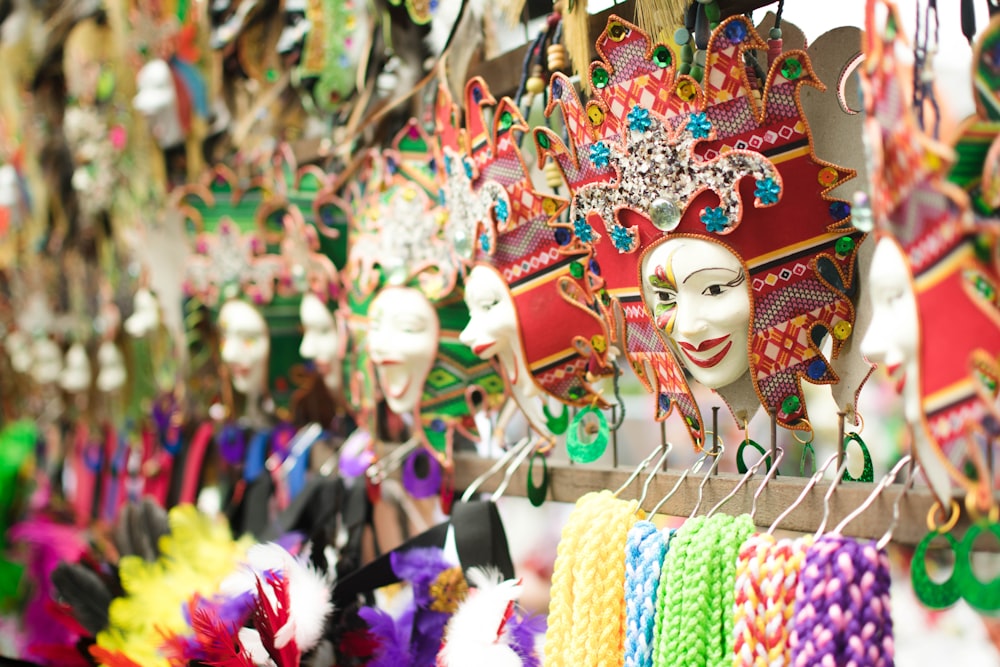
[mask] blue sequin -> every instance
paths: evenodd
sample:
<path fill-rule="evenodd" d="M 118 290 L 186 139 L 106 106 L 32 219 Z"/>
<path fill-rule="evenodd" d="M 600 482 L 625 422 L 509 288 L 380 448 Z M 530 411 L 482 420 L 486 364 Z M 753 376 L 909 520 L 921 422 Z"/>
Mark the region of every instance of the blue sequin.
<path fill-rule="evenodd" d="M 621 252 L 626 252 L 632 249 L 633 240 L 629 232 L 625 227 L 615 224 L 610 230 L 613 246 Z"/>
<path fill-rule="evenodd" d="M 729 222 L 728 218 L 721 207 L 706 207 L 700 217 L 701 221 L 705 224 L 707 231 L 714 233 L 718 233 L 724 231 L 728 226 Z"/>
<path fill-rule="evenodd" d="M 479 239 L 481 248 L 483 252 L 489 252 L 490 248 L 490 239 L 488 233 L 482 233 Z"/>
<path fill-rule="evenodd" d="M 610 150 L 604 142 L 598 142 L 590 146 L 590 160 L 596 167 L 601 168 L 608 167 L 610 155 Z"/>
<path fill-rule="evenodd" d="M 826 373 L 826 364 L 821 360 L 817 359 L 810 363 L 807 370 L 807 374 L 811 380 L 819 380 L 823 378 Z"/>
<path fill-rule="evenodd" d="M 724 31 L 727 38 L 732 42 L 737 44 L 743 42 L 747 36 L 747 29 L 745 25 L 742 21 L 735 21 L 726 25 Z"/>
<path fill-rule="evenodd" d="M 708 119 L 706 114 L 702 112 L 692 113 L 686 126 L 686 128 L 692 135 L 695 139 L 703 139 L 708 137 L 712 128 L 712 124 Z"/>
<path fill-rule="evenodd" d="M 781 190 L 781 186 L 771 176 L 756 182 L 755 196 L 763 205 L 771 205 L 777 203 Z"/>
<path fill-rule="evenodd" d="M 562 246 L 568 245 L 572 239 L 571 233 L 568 229 L 564 228 L 557 228 L 554 233 L 554 237 L 557 243 Z"/>
<path fill-rule="evenodd" d="M 509 210 L 507 202 L 501 199 L 496 201 L 495 210 L 496 219 L 500 222 L 506 222 L 509 217 Z"/>
<path fill-rule="evenodd" d="M 574 231 L 576 235 L 582 242 L 587 243 L 591 242 L 593 239 L 593 229 L 583 218 L 579 218 L 574 221 Z"/>
<path fill-rule="evenodd" d="M 650 128 L 652 123 L 650 117 L 649 111 L 643 107 L 635 106 L 629 112 L 627 116 L 630 129 L 635 132 L 645 132 Z"/>

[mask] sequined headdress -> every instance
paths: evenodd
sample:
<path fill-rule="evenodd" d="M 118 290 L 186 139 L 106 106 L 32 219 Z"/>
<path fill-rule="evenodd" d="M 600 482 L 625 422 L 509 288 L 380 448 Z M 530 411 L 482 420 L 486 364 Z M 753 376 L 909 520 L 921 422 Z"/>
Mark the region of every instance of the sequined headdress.
<path fill-rule="evenodd" d="M 608 374 L 606 327 L 591 303 L 583 278 L 590 261 L 590 248 L 569 247 L 570 235 L 566 230 L 549 225 L 549 219 L 569 203 L 564 199 L 539 192 L 532 183 L 518 142 L 528 127 L 515 103 L 506 97 L 497 104 L 483 80 L 477 77 L 466 83 L 464 130 L 457 127 L 458 112 L 444 86 L 438 97 L 437 134 L 441 143 L 445 176 L 443 196 L 451 212 L 449 237 L 465 265 L 482 264 L 495 268 L 509 287 L 517 314 L 520 344 L 536 386 L 567 405 L 605 404 L 590 385 L 595 376 Z M 492 127 L 487 123 L 486 110 L 492 111 Z"/>
<path fill-rule="evenodd" d="M 1000 327 L 998 289 L 1000 278 L 996 262 L 996 217 L 974 216 L 969 194 L 960 185 L 977 194 L 979 184 L 988 185 L 995 163 L 985 162 L 988 150 L 976 148 L 987 131 L 995 144 L 997 125 L 982 117 L 968 124 L 958 147 L 959 162 L 955 162 L 956 152 L 923 133 L 914 117 L 900 83 L 903 74 L 896 58 L 899 22 L 896 7 L 887 1 L 869 1 L 866 18 L 865 64 L 861 74 L 866 106 L 866 138 L 871 164 L 869 169 L 872 191 L 871 209 L 878 237 L 893 239 L 902 251 L 912 274 L 918 317 L 921 413 L 924 430 L 941 461 L 924 461 L 924 470 L 942 465 L 959 484 L 969 482 L 955 464 L 965 450 L 960 444 L 984 429 L 994 438 L 998 415 L 995 401 L 1000 380 Z M 1000 41 L 1000 23 L 993 22 L 980 39 Z M 881 4 L 887 8 L 886 26 L 876 25 L 875 10 Z M 990 67 L 988 55 L 979 47 L 977 67 Z"/>
<path fill-rule="evenodd" d="M 675 55 L 666 45 L 655 44 L 634 25 L 613 16 L 596 43 L 600 58 L 589 69 L 596 97 L 583 107 L 566 77 L 558 74 L 551 79 L 549 112 L 561 107 L 570 141 L 566 146 L 552 130 L 536 129 L 536 141 L 543 156 L 556 159 L 574 196 L 568 225 L 576 243 L 593 246 L 601 270 L 600 279 L 609 301 L 621 309 L 626 327 L 617 333 L 640 377 L 647 377 L 658 395 L 657 419 L 663 419 L 678 406 L 696 443 L 703 439 L 703 426 L 681 371 L 661 330 L 665 316 L 643 303 L 640 270 L 643 254 L 667 238 L 688 237 L 712 241 L 730 250 L 742 262 L 752 290 L 749 340 L 750 378 L 761 402 L 785 428 L 808 429 L 800 380 L 830 384 L 839 380 L 819 347 L 825 333 L 833 336 L 833 357 L 852 330 L 855 250 L 863 235 L 849 224 L 850 207 L 826 193 L 854 175 L 852 171 L 822 161 L 813 155 L 811 134 L 798 100 L 800 85 L 821 86 L 804 51 L 787 51 L 772 61 L 761 95 L 750 82 L 744 60 L 747 51 L 767 48 L 747 18 L 738 15 L 721 23 L 709 39 L 703 82 L 677 73 Z"/>
<path fill-rule="evenodd" d="M 437 356 L 427 376 L 417 408 L 421 438 L 439 457 L 448 466 L 455 430 L 475 438 L 469 391 L 480 389 L 487 403 L 494 404 L 503 391 L 502 383 L 489 364 L 478 359 L 458 338 L 468 321 L 468 311 L 462 299 L 459 266 L 442 235 L 449 213 L 439 201 L 435 154 L 430 140 L 417 122 L 411 120 L 379 158 L 363 190 L 354 193 L 362 198 L 349 259 L 351 297 L 358 307 L 351 309 L 354 322 L 366 327 L 367 312 L 377 291 L 389 285 L 415 288 L 428 298 L 437 313 L 440 334 Z"/>

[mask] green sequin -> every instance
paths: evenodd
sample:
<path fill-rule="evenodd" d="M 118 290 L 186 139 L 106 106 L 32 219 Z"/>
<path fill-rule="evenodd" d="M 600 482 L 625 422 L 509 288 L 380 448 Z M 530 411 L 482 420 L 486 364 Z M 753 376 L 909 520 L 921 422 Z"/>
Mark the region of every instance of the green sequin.
<path fill-rule="evenodd" d="M 596 67 L 592 73 L 592 82 L 595 87 L 599 89 L 604 88 L 608 83 L 610 78 L 607 70 L 602 67 Z"/>
<path fill-rule="evenodd" d="M 672 58 L 670 51 L 665 45 L 659 45 L 654 50 L 652 56 L 652 60 L 658 67 L 665 68 L 671 64 Z"/>
<path fill-rule="evenodd" d="M 786 59 L 781 68 L 781 72 L 784 77 L 790 80 L 798 79 L 802 74 L 803 69 L 800 61 L 797 58 L 791 57 Z"/>

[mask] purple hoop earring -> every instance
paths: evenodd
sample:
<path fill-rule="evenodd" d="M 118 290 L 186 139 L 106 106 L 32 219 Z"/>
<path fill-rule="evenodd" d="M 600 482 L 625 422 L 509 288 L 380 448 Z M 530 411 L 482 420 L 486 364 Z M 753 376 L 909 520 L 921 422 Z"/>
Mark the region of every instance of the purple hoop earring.
<path fill-rule="evenodd" d="M 436 495 L 441 488 L 442 476 L 442 469 L 438 461 L 424 449 L 418 448 L 408 457 L 403 468 L 402 477 L 403 486 L 413 498 L 418 499 L 426 498 Z"/>

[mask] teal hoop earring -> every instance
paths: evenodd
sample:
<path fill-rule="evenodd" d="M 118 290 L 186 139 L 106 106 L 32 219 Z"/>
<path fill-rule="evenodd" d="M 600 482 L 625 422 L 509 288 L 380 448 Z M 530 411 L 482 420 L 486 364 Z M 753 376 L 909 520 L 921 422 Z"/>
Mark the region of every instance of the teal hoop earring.
<path fill-rule="evenodd" d="M 958 521 L 960 511 L 957 501 L 952 500 L 952 513 L 945 525 L 939 527 L 935 526 L 934 517 L 941 504 L 936 502 L 931 508 L 927 518 L 929 532 L 916 547 L 911 564 L 911 581 L 915 595 L 922 604 L 933 609 L 944 609 L 953 605 L 962 597 L 960 568 L 963 567 L 958 555 L 959 543 L 950 533 Z M 956 557 L 955 569 L 946 581 L 939 583 L 933 581 L 927 572 L 925 556 L 931 543 L 937 536 L 943 536 Z"/>
<path fill-rule="evenodd" d="M 578 463 L 589 463 L 598 459 L 605 452 L 609 439 L 609 428 L 607 420 L 602 411 L 592 406 L 587 406 L 577 414 L 567 434 L 566 447 L 571 460 Z M 583 423 L 588 415 L 596 415 L 596 429 L 592 423 L 589 427 Z M 581 438 L 581 432 L 585 429 L 590 439 L 585 440 Z"/>
<path fill-rule="evenodd" d="M 529 501 L 533 506 L 538 507 L 544 503 L 548 494 L 549 480 L 549 471 L 547 465 L 547 458 L 538 451 L 534 451 L 528 466 L 526 486 L 526 494 Z M 541 483 L 537 486 L 534 485 L 533 474 L 536 459 L 541 459 L 542 473 L 543 475 Z"/>
<path fill-rule="evenodd" d="M 971 525 L 955 551 L 955 568 L 962 597 L 976 610 L 992 615 L 1000 609 L 1000 578 L 995 578 L 988 583 L 984 583 L 977 578 L 972 568 L 971 556 L 975 542 L 984 531 L 991 533 L 1000 541 L 1000 523 L 998 523 L 998 511 L 996 507 L 991 509 L 989 517 L 980 518 Z M 968 509 L 972 509 L 970 502 L 974 496 L 968 495 L 966 500 Z"/>
<path fill-rule="evenodd" d="M 872 483 L 874 480 L 874 473 L 873 462 L 869 451 L 866 445 L 857 432 L 853 432 L 846 435 L 844 439 L 844 452 L 852 441 L 857 443 L 862 452 L 864 462 L 863 469 L 859 477 L 855 478 L 850 473 L 846 468 L 841 478 L 843 482 L 857 482 Z"/>
<path fill-rule="evenodd" d="M 546 427 L 552 434 L 559 435 L 565 433 L 569 424 L 569 411 L 567 406 L 563 403 L 561 415 L 556 416 L 551 413 L 547 405 L 543 405 L 543 412 L 546 418 Z"/>

